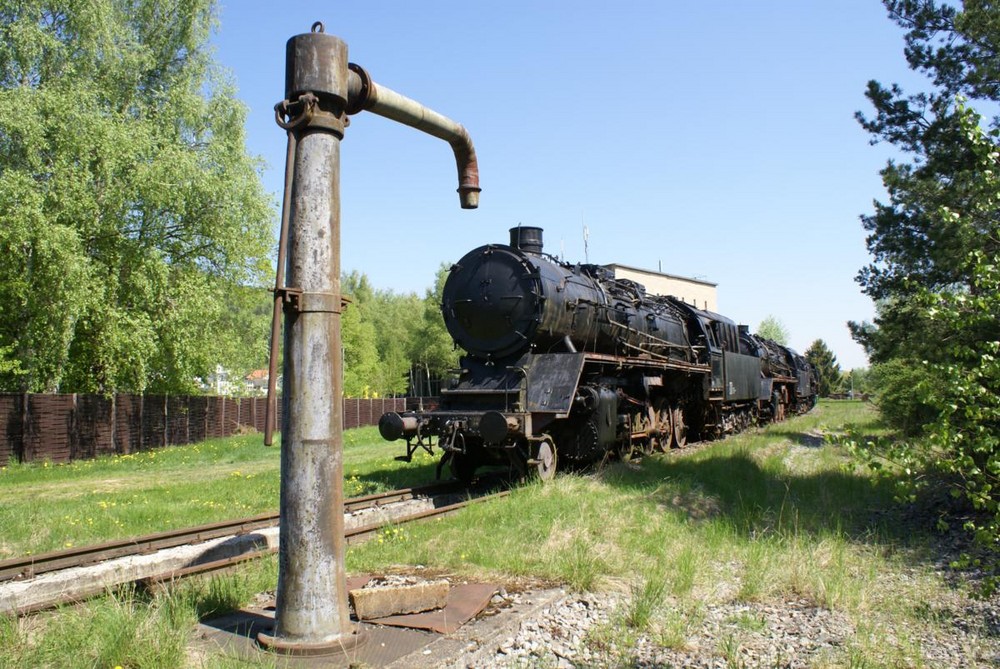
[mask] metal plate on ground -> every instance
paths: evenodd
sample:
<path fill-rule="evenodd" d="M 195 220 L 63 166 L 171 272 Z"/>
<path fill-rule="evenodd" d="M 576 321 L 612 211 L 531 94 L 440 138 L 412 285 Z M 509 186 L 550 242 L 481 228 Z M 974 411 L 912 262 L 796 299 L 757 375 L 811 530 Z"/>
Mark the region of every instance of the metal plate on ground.
<path fill-rule="evenodd" d="M 400 658 L 418 651 L 435 640 L 441 638 L 439 634 L 398 627 L 373 626 L 364 623 L 358 626 L 365 638 L 364 642 L 346 652 L 332 655 L 301 657 L 276 654 L 261 648 L 256 641 L 256 633 L 273 628 L 274 616 L 273 606 L 263 609 L 245 609 L 225 617 L 206 622 L 197 627 L 195 652 L 207 656 L 219 654 L 235 658 L 248 663 L 272 663 L 276 666 L 291 669 L 330 669 L 354 666 L 385 666 Z"/>
<path fill-rule="evenodd" d="M 486 608 L 498 588 L 494 584 L 456 584 L 450 588 L 446 606 L 441 609 L 421 613 L 391 616 L 370 620 L 369 623 L 427 630 L 441 634 L 451 634 Z"/>
<path fill-rule="evenodd" d="M 278 667 L 331 669 L 353 665 L 370 666 L 385 666 L 398 659 L 416 652 L 444 635 L 452 634 L 486 607 L 497 590 L 496 585 L 475 583 L 453 585 L 450 589 L 446 606 L 438 610 L 415 614 L 393 616 L 365 622 L 357 625 L 367 639 L 359 646 L 341 654 L 311 657 L 277 655 L 261 648 L 256 639 L 259 632 L 272 630 L 274 625 L 274 607 L 250 608 L 199 624 L 196 636 L 195 651 L 209 655 L 221 653 L 247 662 L 274 661 Z M 347 579 L 347 590 L 359 588 L 371 580 L 372 576 L 354 576 Z"/>

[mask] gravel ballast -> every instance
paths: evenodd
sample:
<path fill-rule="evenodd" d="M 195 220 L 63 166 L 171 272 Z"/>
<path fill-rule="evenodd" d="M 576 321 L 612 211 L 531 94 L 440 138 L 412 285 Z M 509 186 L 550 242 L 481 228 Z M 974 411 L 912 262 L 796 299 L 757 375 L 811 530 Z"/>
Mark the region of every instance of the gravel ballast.
<path fill-rule="evenodd" d="M 529 667 L 772 667 L 792 668 L 850 666 L 858 630 L 845 614 L 819 607 L 804 599 L 789 599 L 781 602 L 708 604 L 671 616 L 671 601 L 666 602 L 657 619 L 679 620 L 678 628 L 653 632 L 625 631 L 622 613 L 628 597 L 617 593 L 564 594 L 549 605 L 515 624 L 516 632 L 492 640 L 487 648 L 468 648 L 470 662 L 450 662 L 445 665 L 492 668 Z M 1000 602 L 971 600 L 954 612 L 958 616 L 947 625 L 937 625 L 920 630 L 899 630 L 893 642 L 907 645 L 911 656 L 931 668 L 1000 667 Z M 508 606 L 532 597 L 531 591 L 494 597 L 494 605 Z"/>

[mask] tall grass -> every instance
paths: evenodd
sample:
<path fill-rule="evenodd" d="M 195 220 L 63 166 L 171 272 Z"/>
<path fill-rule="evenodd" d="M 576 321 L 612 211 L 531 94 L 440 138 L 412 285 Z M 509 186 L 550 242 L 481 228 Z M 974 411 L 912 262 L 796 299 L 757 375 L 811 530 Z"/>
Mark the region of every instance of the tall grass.
<path fill-rule="evenodd" d="M 57 615 L 59 622 L 57 630 L 51 625 L 41 625 L 42 630 L 33 630 L 34 621 L 20 621 L 10 618 L 0 620 L 0 639 L 3 643 L 3 650 L 0 654 L 0 667 L 12 669 L 26 667 L 161 667 L 181 666 L 185 656 L 190 627 L 198 620 L 190 611 L 180 612 L 165 599 L 150 601 L 143 598 L 132 588 L 125 588 L 97 603 L 86 606 L 86 610 L 75 615 Z"/>
<path fill-rule="evenodd" d="M 18 619 L 11 616 L 0 616 L 0 669 L 46 668 L 57 669 L 76 667 L 147 669 L 192 666 L 190 644 L 193 629 L 199 620 L 235 610 L 253 600 L 255 596 L 275 587 L 277 558 L 270 558 L 249 563 L 236 573 L 188 579 L 156 594 L 147 593 L 130 586 L 123 586 L 98 599 L 29 618 Z M 247 666 L 221 656 L 200 659 L 195 666 L 208 668 Z"/>
<path fill-rule="evenodd" d="M 513 574 L 561 582 L 578 589 L 623 588 L 627 599 L 614 626 L 620 636 L 612 644 L 607 632 L 595 644 L 626 649 L 640 632 L 674 647 L 698 620 L 704 603 L 763 603 L 789 599 L 843 612 L 858 624 L 873 620 L 871 640 L 845 651 L 841 660 L 868 658 L 880 645 L 894 644 L 893 657 L 911 661 L 920 655 L 890 631 L 919 623 L 908 603 L 948 589 L 920 556 L 930 538 L 902 522 L 904 511 L 892 502 L 892 480 L 876 479 L 850 467 L 847 454 L 827 437 L 849 429 L 871 433 L 881 430 L 875 412 L 858 402 L 824 402 L 811 414 L 686 453 L 651 457 L 640 463 L 618 463 L 592 473 L 559 476 L 551 484 L 525 486 L 509 500 L 477 506 L 456 517 L 412 528 L 405 543 L 361 545 L 347 556 L 351 569 L 365 570 L 416 564 L 493 579 Z M 723 657 L 738 662 L 735 636 L 715 650 Z M 885 578 L 916 567 L 922 578 Z M 607 657 L 608 662 L 627 664 L 628 657 Z M 748 618 L 745 627 L 760 624 Z"/>

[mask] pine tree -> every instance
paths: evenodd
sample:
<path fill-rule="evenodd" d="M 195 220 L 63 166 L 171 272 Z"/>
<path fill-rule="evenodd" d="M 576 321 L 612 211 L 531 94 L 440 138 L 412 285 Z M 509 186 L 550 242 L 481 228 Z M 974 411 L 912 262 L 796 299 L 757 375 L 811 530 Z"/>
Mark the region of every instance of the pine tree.
<path fill-rule="evenodd" d="M 810 346 L 804 355 L 815 367 L 818 373 L 819 391 L 820 396 L 827 397 L 833 393 L 839 391 L 842 383 L 842 372 L 835 356 L 822 339 L 817 339 Z"/>
<path fill-rule="evenodd" d="M 959 6 L 928 0 L 885 0 L 891 18 L 906 30 L 906 54 L 910 67 L 931 77 L 932 90 L 907 96 L 899 87 L 869 82 L 868 97 L 875 109 L 874 117 L 858 116 L 875 141 L 889 141 L 905 158 L 891 162 L 881 171 L 889 202 L 877 203 L 874 214 L 863 217 L 873 261 L 857 277 L 865 292 L 878 301 L 875 323 L 851 324 L 853 334 L 869 352 L 880 408 L 888 423 L 914 439 L 891 442 L 883 453 L 868 453 L 875 467 L 884 467 L 880 457 L 893 461 L 906 476 L 909 497 L 928 482 L 947 487 L 979 512 L 962 521 L 982 545 L 995 552 L 1000 542 L 1000 320 L 1000 219 L 997 215 L 1000 180 L 1000 116 L 986 122 L 976 107 L 993 114 L 1000 99 L 1000 7 L 986 0 L 966 0 Z M 993 559 L 989 588 L 1000 583 L 999 562 Z"/>

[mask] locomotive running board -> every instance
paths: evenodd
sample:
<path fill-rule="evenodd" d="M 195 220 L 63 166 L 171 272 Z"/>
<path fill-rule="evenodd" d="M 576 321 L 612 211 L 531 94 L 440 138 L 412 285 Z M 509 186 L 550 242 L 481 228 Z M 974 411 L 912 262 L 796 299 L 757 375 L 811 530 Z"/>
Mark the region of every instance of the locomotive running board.
<path fill-rule="evenodd" d="M 691 373 L 707 374 L 711 372 L 711 366 L 707 365 L 670 359 L 645 358 L 637 357 L 627 357 L 596 353 L 585 353 L 586 361 L 614 365 L 620 367 L 639 367 L 656 370 L 666 370 L 681 371 Z"/>

